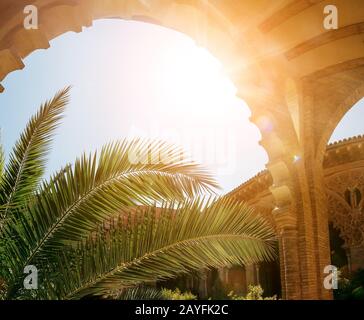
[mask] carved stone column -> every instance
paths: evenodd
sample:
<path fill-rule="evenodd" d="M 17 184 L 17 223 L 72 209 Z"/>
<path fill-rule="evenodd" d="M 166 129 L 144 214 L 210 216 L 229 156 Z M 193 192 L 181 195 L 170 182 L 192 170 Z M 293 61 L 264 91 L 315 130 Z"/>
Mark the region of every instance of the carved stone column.
<path fill-rule="evenodd" d="M 261 144 L 267 152 L 269 157 L 267 168 L 271 174 L 273 182 L 270 191 L 274 198 L 276 208 L 273 212 L 277 227 L 279 241 L 281 265 L 281 276 L 283 297 L 287 299 L 332 299 L 332 292 L 324 288 L 323 281 L 325 277 L 324 267 L 331 264 L 329 240 L 327 206 L 323 177 L 322 157 L 325 151 L 325 144 L 322 150 L 318 148 L 319 140 L 316 133 L 321 131 L 315 128 L 316 114 L 318 106 L 311 83 L 307 86 L 301 81 L 293 80 L 285 74 L 281 68 L 272 68 L 268 63 L 264 67 L 265 75 L 257 80 L 256 87 L 260 89 L 255 97 L 251 96 L 243 86 L 239 87 L 239 92 L 251 108 L 252 112 L 251 120 L 257 125 L 262 134 Z"/>

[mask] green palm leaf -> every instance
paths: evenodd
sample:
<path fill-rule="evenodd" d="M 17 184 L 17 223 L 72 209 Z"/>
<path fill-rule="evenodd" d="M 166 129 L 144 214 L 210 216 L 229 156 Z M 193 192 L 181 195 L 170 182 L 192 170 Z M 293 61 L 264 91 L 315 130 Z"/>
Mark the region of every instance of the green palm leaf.
<path fill-rule="evenodd" d="M 230 266 L 236 264 L 250 264 L 273 259 L 275 255 L 273 230 L 266 221 L 259 217 L 243 203 L 223 198 L 210 205 L 206 205 L 203 200 L 188 201 L 182 204 L 167 205 L 161 208 L 153 207 L 139 208 L 123 214 L 103 231 L 92 237 L 76 250 L 57 256 L 57 269 L 47 273 L 57 277 L 45 282 L 44 294 L 48 295 L 48 298 L 75 299 L 91 295 L 107 295 L 114 290 L 171 278 L 203 268 Z"/>
<path fill-rule="evenodd" d="M 137 287 L 125 288 L 116 292 L 113 296 L 107 297 L 105 298 L 110 298 L 120 300 L 162 300 L 164 299 L 163 295 L 163 291 L 159 289 L 151 287 L 139 286 L 135 286 Z"/>
<path fill-rule="evenodd" d="M 275 253 L 273 231 L 264 219 L 258 217 L 244 204 L 225 197 L 213 201 L 198 197 L 203 193 L 212 193 L 217 186 L 213 178 L 200 166 L 186 159 L 181 149 L 162 142 L 136 139 L 108 144 L 99 152 L 81 156 L 73 165 L 68 165 L 53 176 L 50 180 L 39 183 L 44 171 L 45 162 L 52 136 L 59 123 L 68 99 L 69 87 L 41 106 L 37 114 L 33 116 L 12 151 L 8 165 L 4 169 L 4 152 L 0 147 L 0 276 L 1 294 L 10 299 L 57 298 L 71 299 L 94 296 L 113 296 L 120 294 L 126 297 L 146 296 L 155 292 L 140 292 L 142 286 L 205 268 L 254 263 L 273 258 Z M 24 266 L 34 264 L 40 272 L 40 289 L 36 291 L 22 289 Z"/>
<path fill-rule="evenodd" d="M 28 196 L 32 194 L 37 186 L 44 172 L 45 162 L 49 149 L 53 134 L 59 124 L 66 105 L 68 102 L 68 95 L 70 88 L 68 87 L 56 94 L 54 98 L 42 105 L 37 113 L 31 118 L 12 151 L 9 158 L 9 162 L 5 169 L 4 175 L 0 185 L 0 217 L 6 218 L 10 210 L 22 206 L 27 200 Z"/>
<path fill-rule="evenodd" d="M 7 225 L 6 232 L 14 241 L 9 242 L 6 249 L 7 253 L 6 259 L 12 271 L 9 275 L 11 282 L 17 283 L 16 287 L 20 286 L 23 269 L 26 265 L 40 263 L 39 261 L 58 254 L 58 250 L 66 244 L 75 243 L 87 237 L 89 233 L 97 229 L 104 221 L 122 210 L 138 205 L 147 205 L 164 199 L 171 200 L 183 200 L 186 196 L 191 197 L 205 191 L 211 191 L 216 184 L 209 174 L 198 165 L 192 163 L 186 159 L 181 159 L 181 150 L 165 143 L 142 140 L 125 141 L 107 145 L 102 149 L 100 154 L 85 155 L 78 159 L 73 167 L 67 167 L 48 183 L 44 183 L 40 190 L 24 211 L 16 216 L 16 221 Z M 142 150 L 156 150 L 163 155 L 164 162 L 147 163 L 131 161 L 130 158 Z"/>

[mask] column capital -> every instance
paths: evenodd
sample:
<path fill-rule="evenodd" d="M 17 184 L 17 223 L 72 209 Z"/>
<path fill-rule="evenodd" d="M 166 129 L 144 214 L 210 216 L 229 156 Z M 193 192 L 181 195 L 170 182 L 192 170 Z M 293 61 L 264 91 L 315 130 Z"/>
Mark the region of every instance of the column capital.
<path fill-rule="evenodd" d="M 279 234 L 285 231 L 286 230 L 297 230 L 297 219 L 296 215 L 292 212 L 291 206 L 286 206 L 284 207 L 278 207 L 274 208 L 272 212 L 277 228 Z"/>

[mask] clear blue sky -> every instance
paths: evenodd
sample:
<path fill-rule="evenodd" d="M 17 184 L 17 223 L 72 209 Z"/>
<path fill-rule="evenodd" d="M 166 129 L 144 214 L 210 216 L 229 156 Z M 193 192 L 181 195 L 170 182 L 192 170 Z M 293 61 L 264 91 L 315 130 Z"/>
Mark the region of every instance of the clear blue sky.
<path fill-rule="evenodd" d="M 42 101 L 51 97 L 58 89 L 73 84 L 72 99 L 62 125 L 57 132 L 50 157 L 48 175 L 66 163 L 71 162 L 84 151 L 92 151 L 109 141 L 134 136 L 159 137 L 182 145 L 216 175 L 225 192 L 237 186 L 263 169 L 267 159 L 265 152 L 259 145 L 260 134 L 256 127 L 249 122 L 250 111 L 244 102 L 235 97 L 235 89 L 230 81 L 222 72 L 220 63 L 204 49 L 198 47 L 186 36 L 175 31 L 144 23 L 118 20 L 96 21 L 92 27 L 79 34 L 68 33 L 53 40 L 50 49 L 36 51 L 25 59 L 25 69 L 10 74 L 3 82 L 6 91 L 0 95 L 0 118 L 1 138 L 8 153 L 29 118 L 37 109 Z M 364 133 L 364 103 L 356 105 L 344 119 L 333 135 L 333 140 Z M 212 143 L 210 151 L 199 153 L 208 143 Z"/>

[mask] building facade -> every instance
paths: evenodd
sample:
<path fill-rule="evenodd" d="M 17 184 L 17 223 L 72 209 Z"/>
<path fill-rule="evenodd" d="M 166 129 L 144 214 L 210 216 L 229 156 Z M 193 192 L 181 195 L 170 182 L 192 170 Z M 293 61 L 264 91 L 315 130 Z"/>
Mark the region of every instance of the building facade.
<path fill-rule="evenodd" d="M 359 269 L 364 269 L 364 136 L 357 136 L 328 145 L 326 151 L 323 164 L 324 180 L 324 191 L 326 195 L 328 211 L 328 220 L 330 243 L 331 263 L 348 275 Z M 273 180 L 268 170 L 260 173 L 228 194 L 237 199 L 245 201 L 251 205 L 259 213 L 264 215 L 278 233 L 278 229 L 275 222 L 274 211 L 275 204 L 273 196 L 270 190 Z M 240 281 L 241 285 L 239 289 L 244 293 L 248 284 L 260 284 L 268 294 L 280 294 L 278 285 L 274 285 L 277 277 L 285 277 L 282 269 L 280 274 L 272 272 L 276 263 L 270 263 L 239 269 L 242 274 L 237 277 L 226 268 L 225 272 L 226 287 L 235 290 L 231 283 Z M 246 277 L 249 273 L 254 275 Z"/>

